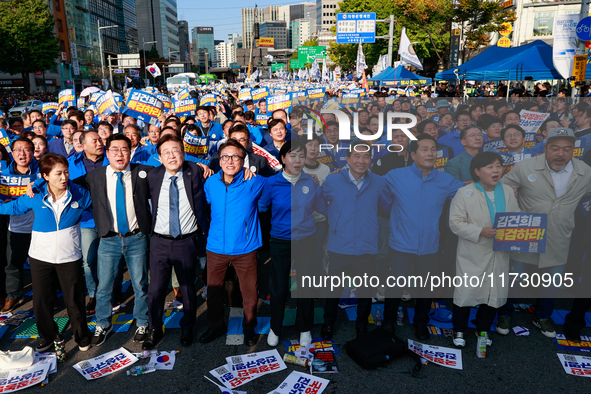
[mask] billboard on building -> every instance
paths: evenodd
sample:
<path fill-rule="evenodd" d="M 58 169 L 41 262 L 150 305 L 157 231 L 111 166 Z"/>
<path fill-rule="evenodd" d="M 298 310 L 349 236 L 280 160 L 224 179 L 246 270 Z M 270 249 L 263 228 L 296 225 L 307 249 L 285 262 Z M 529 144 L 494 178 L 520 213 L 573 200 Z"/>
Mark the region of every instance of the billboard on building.
<path fill-rule="evenodd" d="M 274 38 L 272 37 L 262 37 L 256 40 L 256 47 L 264 47 L 273 48 L 274 46 Z"/>
<path fill-rule="evenodd" d="M 197 27 L 197 34 L 214 34 L 213 31 L 213 27 Z"/>

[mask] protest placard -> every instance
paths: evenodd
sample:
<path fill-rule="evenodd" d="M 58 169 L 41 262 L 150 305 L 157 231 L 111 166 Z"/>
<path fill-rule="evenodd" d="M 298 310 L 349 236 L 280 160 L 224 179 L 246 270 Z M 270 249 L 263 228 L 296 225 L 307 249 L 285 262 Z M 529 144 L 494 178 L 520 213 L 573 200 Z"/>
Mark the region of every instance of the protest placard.
<path fill-rule="evenodd" d="M 125 108 L 122 113 L 129 115 L 139 120 L 141 120 L 152 125 L 156 125 L 158 123 L 158 119 L 163 111 L 163 103 L 150 93 L 134 89 L 132 89 L 128 97 Z"/>
<path fill-rule="evenodd" d="M 195 115 L 197 106 L 197 100 L 193 98 L 189 99 L 177 100 L 174 101 L 174 108 L 175 114 L 179 117 L 185 117 Z"/>
<path fill-rule="evenodd" d="M 64 89 L 59 92 L 58 97 L 58 102 L 61 106 L 62 104 L 66 107 L 73 106 L 76 104 L 75 91 L 74 89 Z"/>
<path fill-rule="evenodd" d="M 558 353 L 557 355 L 560 361 L 562 366 L 567 374 L 577 376 L 591 377 L 591 357 L 572 355 L 562 354 Z"/>
<path fill-rule="evenodd" d="M 539 214 L 512 212 L 505 212 L 501 213 L 497 212 L 495 216 L 495 222 L 492 228 L 497 229 L 493 243 L 493 251 L 507 251 L 525 253 L 545 253 L 546 241 L 545 233 L 547 226 L 547 214 Z"/>
<path fill-rule="evenodd" d="M 275 389 L 267 394 L 283 394 L 308 393 L 321 394 L 326 388 L 331 381 L 315 376 L 295 371 L 294 371 Z"/>
<path fill-rule="evenodd" d="M 123 347 L 116 350 L 112 351 L 91 359 L 82 361 L 74 365 L 73 367 L 88 380 L 94 380 L 106 376 L 130 366 L 139 360 L 136 357 L 124 348 Z"/>
<path fill-rule="evenodd" d="M 30 182 L 34 182 L 37 177 L 34 175 L 8 175 L 4 174 L 0 176 L 0 201 L 15 199 L 25 194 L 27 186 Z"/>
<path fill-rule="evenodd" d="M 425 359 L 435 364 L 449 368 L 463 370 L 462 361 L 462 357 L 461 350 L 431 345 L 424 344 L 408 339 L 408 348 L 416 354 Z"/>
<path fill-rule="evenodd" d="M 0 392 L 5 393 L 9 393 L 25 389 L 42 382 L 45 380 L 51 367 L 51 363 L 43 363 L 36 363 L 26 368 L 4 371 L 0 372 Z"/>

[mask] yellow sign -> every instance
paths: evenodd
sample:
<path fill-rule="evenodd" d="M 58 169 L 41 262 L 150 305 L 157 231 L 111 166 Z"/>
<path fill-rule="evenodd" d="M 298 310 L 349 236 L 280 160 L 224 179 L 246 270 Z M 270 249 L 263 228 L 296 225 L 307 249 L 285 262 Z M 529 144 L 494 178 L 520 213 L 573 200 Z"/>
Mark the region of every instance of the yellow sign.
<path fill-rule="evenodd" d="M 256 40 L 256 46 L 259 47 L 268 47 L 273 48 L 274 46 L 274 38 L 272 37 L 262 37 Z"/>
<path fill-rule="evenodd" d="M 573 68 L 572 78 L 576 84 L 576 82 L 585 82 L 586 78 L 587 55 L 575 55 L 574 59 Z"/>
<path fill-rule="evenodd" d="M 508 48 L 511 46 L 511 42 L 509 38 L 505 37 L 503 37 L 498 40 L 497 46 L 501 47 Z"/>
<path fill-rule="evenodd" d="M 512 31 L 512 25 L 509 23 L 506 22 L 501 24 L 502 30 L 498 33 L 502 36 L 508 36 Z"/>

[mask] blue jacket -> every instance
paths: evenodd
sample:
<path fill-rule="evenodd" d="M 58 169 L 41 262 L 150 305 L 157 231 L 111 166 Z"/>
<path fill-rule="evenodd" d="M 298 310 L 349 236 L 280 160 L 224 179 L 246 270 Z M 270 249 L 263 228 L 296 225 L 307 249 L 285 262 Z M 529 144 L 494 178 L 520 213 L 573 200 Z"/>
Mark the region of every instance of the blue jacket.
<path fill-rule="evenodd" d="M 63 138 L 54 138 L 48 141 L 48 151 L 51 153 L 56 153 L 68 158 L 76 154 L 77 153 L 75 149 L 73 148 L 70 153 L 69 156 L 66 152 L 65 146 L 63 140 Z"/>
<path fill-rule="evenodd" d="M 359 191 L 349 177 L 349 169 L 344 169 L 338 173 L 329 175 L 322 186 L 323 196 L 329 205 L 327 213 L 329 222 L 328 241 L 328 250 L 336 253 L 350 255 L 378 254 L 378 206 L 385 211 L 389 211 L 391 203 L 391 198 L 386 189 L 386 183 L 383 178 L 368 171 L 365 175 L 365 179 Z"/>
<path fill-rule="evenodd" d="M 35 215 L 29 252 L 30 256 L 41 261 L 53 263 L 64 263 L 79 260 L 82 256 L 80 246 L 80 224 L 83 213 L 92 208 L 90 193 L 81 187 L 69 181 L 65 208 L 59 217 L 54 211 L 50 203 L 46 184 L 37 187 L 38 191 L 32 199 L 24 195 L 13 201 L 0 205 L 0 215 L 22 215 L 31 210 L 35 211 Z"/>
<path fill-rule="evenodd" d="M 318 156 L 316 160 L 319 162 L 328 166 L 333 170 L 342 168 L 348 165 L 347 158 L 347 154 L 349 146 L 349 143 L 345 141 L 339 141 L 338 146 L 334 149 L 327 149 L 327 147 L 322 145 Z"/>
<path fill-rule="evenodd" d="M 440 137 L 437 141 L 438 143 L 448 145 L 453 149 L 454 157 L 460 155 L 464 151 L 464 147 L 461 142 L 460 133 L 455 127 L 453 130 L 447 133 Z"/>
<path fill-rule="evenodd" d="M 207 134 L 209 144 L 211 147 L 211 144 L 216 142 L 224 138 L 224 134 L 222 125 L 216 122 L 211 121 L 213 122 L 210 122 L 210 128 L 208 133 Z M 201 122 L 197 120 L 196 125 L 201 128 Z"/>
<path fill-rule="evenodd" d="M 70 179 L 74 180 L 78 178 L 87 174 L 87 172 L 83 162 L 83 158 L 84 152 L 80 152 L 80 153 L 73 155 L 68 158 L 69 166 Z M 91 210 L 87 210 L 82 214 L 81 227 L 84 228 L 95 228 L 95 224 L 93 215 Z M 108 160 L 105 155 L 103 162 L 103 167 L 109 164 Z"/>
<path fill-rule="evenodd" d="M 239 255 L 249 253 L 258 249 L 262 244 L 262 238 L 257 207 L 258 201 L 262 194 L 266 179 L 260 176 L 254 177 L 249 181 L 244 181 L 244 172 L 242 169 L 234 178 L 230 185 L 226 186 L 222 179 L 222 170 L 206 180 L 204 188 L 207 202 L 211 205 L 211 217 L 214 218 L 211 223 L 208 236 L 206 249 L 211 252 L 226 255 Z"/>
<path fill-rule="evenodd" d="M 260 211 L 265 212 L 270 206 L 272 214 L 271 223 L 272 227 L 270 233 L 272 237 L 287 240 L 298 240 L 312 235 L 316 229 L 315 220 L 313 215 L 315 211 L 326 215 L 327 205 L 322 196 L 322 190 L 307 173 L 302 172 L 300 178 L 294 186 L 280 173 L 268 178 L 258 205 Z"/>
<path fill-rule="evenodd" d="M 130 161 L 130 163 L 132 163 L 145 164 L 155 152 L 154 152 L 155 146 L 153 146 L 154 148 L 140 145 L 136 149 L 133 156 Z"/>
<path fill-rule="evenodd" d="M 393 196 L 390 219 L 390 231 L 389 246 L 397 251 L 419 255 L 433 254 L 438 252 L 439 244 L 439 222 L 446 200 L 454 197 L 458 189 L 466 185 L 453 178 L 450 174 L 432 169 L 424 179 L 422 172 L 413 162 L 412 166 L 393 170 L 383 177 L 387 183 L 388 192 Z"/>

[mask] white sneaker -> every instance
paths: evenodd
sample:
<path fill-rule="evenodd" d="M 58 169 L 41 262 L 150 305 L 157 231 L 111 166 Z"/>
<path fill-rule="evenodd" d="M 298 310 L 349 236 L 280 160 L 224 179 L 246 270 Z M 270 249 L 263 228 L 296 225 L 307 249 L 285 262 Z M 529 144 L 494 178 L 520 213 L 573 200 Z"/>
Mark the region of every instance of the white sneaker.
<path fill-rule="evenodd" d="M 276 347 L 277 346 L 279 341 L 279 337 L 274 333 L 272 329 L 270 329 L 267 339 L 267 344 L 272 347 Z"/>
<path fill-rule="evenodd" d="M 486 345 L 488 346 L 492 346 L 492 340 L 491 340 L 489 335 L 488 332 L 485 332 L 486 341 L 487 341 Z M 475 333 L 476 337 L 479 337 L 479 334 L 476 330 Z"/>
<path fill-rule="evenodd" d="M 308 332 L 301 332 L 300 335 L 300 340 L 299 342 L 301 347 L 306 346 L 312 343 L 312 340 L 311 331 L 306 331 Z"/>
<path fill-rule="evenodd" d="M 454 332 L 453 344 L 457 347 L 464 347 L 465 345 L 464 333 L 462 332 Z"/>
<path fill-rule="evenodd" d="M 201 294 L 202 299 L 207 299 L 207 286 L 205 286 L 204 285 L 203 290 Z"/>
<path fill-rule="evenodd" d="M 404 291 L 403 296 L 402 294 L 401 300 L 407 302 L 411 300 L 412 298 L 408 292 L 406 291 Z"/>

